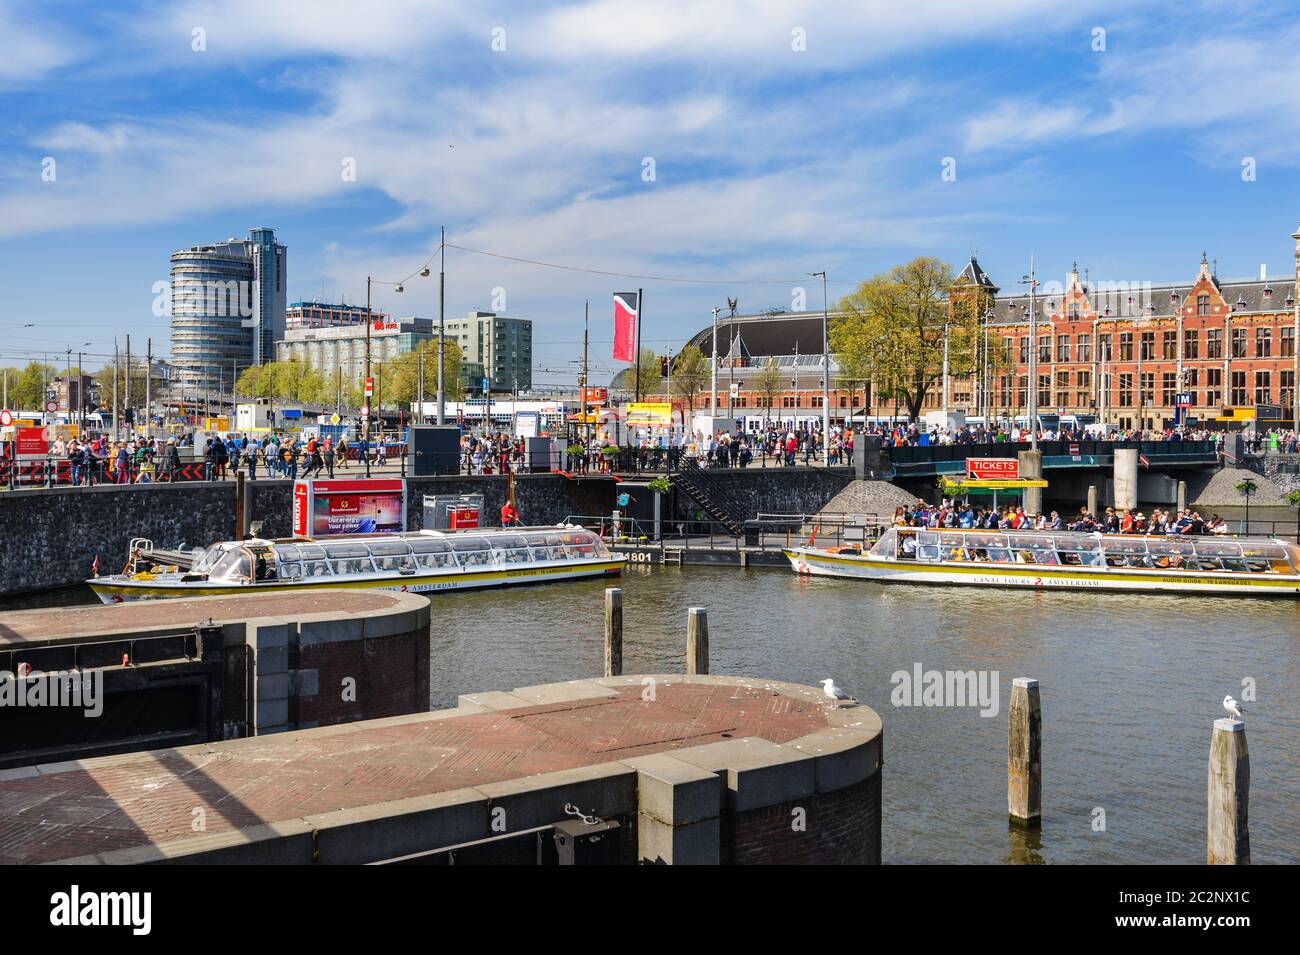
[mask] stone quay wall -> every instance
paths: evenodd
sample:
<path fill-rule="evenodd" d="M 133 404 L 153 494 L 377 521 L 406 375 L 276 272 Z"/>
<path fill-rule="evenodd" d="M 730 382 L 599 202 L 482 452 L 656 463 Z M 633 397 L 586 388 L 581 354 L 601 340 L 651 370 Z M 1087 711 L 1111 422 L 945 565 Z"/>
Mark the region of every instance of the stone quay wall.
<path fill-rule="evenodd" d="M 755 518 L 759 513 L 780 514 L 815 514 L 854 480 L 853 468 L 795 467 L 778 467 L 756 468 L 752 465 L 746 468 L 732 469 L 711 468 L 706 473 L 729 492 L 731 499 L 745 513 L 737 515 L 747 520 Z M 677 489 L 672 513 L 677 520 L 710 519 L 685 491 Z"/>

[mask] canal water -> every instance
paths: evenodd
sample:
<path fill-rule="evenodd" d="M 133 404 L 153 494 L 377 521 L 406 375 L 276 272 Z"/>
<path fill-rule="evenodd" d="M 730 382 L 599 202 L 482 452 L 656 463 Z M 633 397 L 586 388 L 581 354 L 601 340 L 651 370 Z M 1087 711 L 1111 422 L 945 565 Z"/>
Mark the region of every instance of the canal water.
<path fill-rule="evenodd" d="M 883 856 L 889 863 L 1204 863 L 1207 761 L 1212 725 L 1226 693 L 1243 699 L 1243 680 L 1254 680 L 1257 701 L 1245 703 L 1251 762 L 1250 827 L 1255 863 L 1300 862 L 1300 702 L 1297 698 L 1300 621 L 1295 601 L 899 586 L 801 576 L 769 568 L 630 566 L 624 577 L 625 673 L 682 671 L 688 605 L 709 608 L 711 672 L 815 684 L 827 676 L 881 714 L 885 725 Z M 603 663 L 603 580 L 437 596 L 431 635 L 431 694 L 434 707 L 452 706 L 460 693 L 511 688 L 599 674 Z M 1007 706 L 1013 677 L 1039 678 L 1043 703 L 1043 827 L 1029 836 L 1009 830 L 1006 817 Z M 984 718 L 977 707 L 893 706 L 891 674 L 924 670 L 985 671 L 998 677 L 997 714 Z M 88 590 L 82 588 L 4 602 L 0 609 L 93 602 Z"/>
<path fill-rule="evenodd" d="M 1252 780 L 1249 811 L 1254 862 L 1300 862 L 1300 703 L 1296 699 L 1300 621 L 1294 601 L 894 586 L 802 576 L 776 569 L 630 567 L 624 577 L 624 672 L 681 672 L 688 605 L 709 609 L 711 672 L 814 684 L 828 676 L 881 714 L 885 725 L 883 857 L 890 863 L 1204 863 L 1207 765 L 1212 725 L 1226 693 L 1241 699 L 1243 678 L 1254 679 L 1258 701 L 1246 704 Z M 603 582 L 458 595 L 434 620 L 431 687 L 435 705 L 452 705 L 458 693 L 564 680 L 602 670 Z M 1040 679 L 1043 711 L 1044 824 L 1039 835 L 1010 832 L 1006 816 L 1007 706 L 1013 677 Z M 977 708 L 894 707 L 892 673 L 922 669 L 991 671 L 999 674 L 997 715 L 983 718 Z"/>

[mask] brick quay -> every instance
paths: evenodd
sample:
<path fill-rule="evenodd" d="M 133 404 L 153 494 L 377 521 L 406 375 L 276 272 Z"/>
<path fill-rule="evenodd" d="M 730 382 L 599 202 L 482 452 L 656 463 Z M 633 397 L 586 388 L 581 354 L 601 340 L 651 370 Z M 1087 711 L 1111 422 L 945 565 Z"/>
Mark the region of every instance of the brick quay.
<path fill-rule="evenodd" d="M 0 862 L 118 864 L 165 862 L 286 863 L 375 863 L 422 856 L 429 861 L 523 843 L 526 853 L 556 832 L 600 825 L 618 861 L 674 863 L 880 862 L 882 724 L 875 712 L 863 705 L 832 705 L 818 688 L 738 677 L 663 675 L 619 676 L 464 695 L 452 709 L 235 740 L 0 771 Z"/>

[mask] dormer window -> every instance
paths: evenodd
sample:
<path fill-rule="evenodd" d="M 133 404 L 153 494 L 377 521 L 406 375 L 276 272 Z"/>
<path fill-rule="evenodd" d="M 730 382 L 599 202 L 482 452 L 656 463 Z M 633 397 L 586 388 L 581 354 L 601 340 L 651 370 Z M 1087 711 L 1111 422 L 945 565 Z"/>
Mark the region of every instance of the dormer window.
<path fill-rule="evenodd" d="M 1147 314 L 1152 315 L 1155 313 L 1155 308 L 1154 303 L 1147 303 L 1146 310 Z"/>
<path fill-rule="evenodd" d="M 1244 294 L 1238 296 L 1239 297 L 1236 303 L 1236 308 L 1239 310 L 1243 310 L 1247 307 L 1247 303 L 1244 297 Z"/>
<path fill-rule="evenodd" d="M 1179 295 L 1176 291 L 1171 293 L 1170 298 L 1170 303 L 1176 305 L 1179 301 Z"/>
<path fill-rule="evenodd" d="M 1263 294 L 1264 298 L 1271 298 L 1273 291 L 1271 286 L 1266 285 L 1263 290 Z"/>
<path fill-rule="evenodd" d="M 1112 313 L 1111 307 L 1108 304 L 1105 308 L 1104 313 L 1106 317 L 1110 317 Z"/>
<path fill-rule="evenodd" d="M 1294 306 L 1295 300 L 1293 295 L 1289 294 L 1285 300 L 1285 304 L 1288 308 Z"/>

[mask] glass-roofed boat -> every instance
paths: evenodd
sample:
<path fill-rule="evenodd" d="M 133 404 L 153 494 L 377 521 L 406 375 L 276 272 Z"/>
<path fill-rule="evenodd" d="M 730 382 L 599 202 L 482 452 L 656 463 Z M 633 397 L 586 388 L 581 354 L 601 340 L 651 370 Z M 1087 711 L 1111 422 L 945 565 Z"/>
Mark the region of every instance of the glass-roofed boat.
<path fill-rule="evenodd" d="M 892 527 L 867 550 L 854 546 L 827 548 L 809 546 L 786 548 L 784 553 L 797 573 L 868 579 L 881 582 L 1006 587 L 1173 591 L 1260 596 L 1300 597 L 1300 546 L 1277 539 L 1237 538 L 1218 536 L 1139 536 L 1060 531 L 1002 531 Z"/>
<path fill-rule="evenodd" d="M 275 541 L 258 539 L 214 544 L 197 555 L 188 569 L 166 565 L 152 557 L 152 545 L 146 540 L 133 541 L 126 568 L 119 574 L 94 577 L 86 582 L 105 604 L 144 599 L 326 589 L 380 589 L 417 592 L 460 590 L 620 574 L 626 558 L 612 553 L 598 535 L 575 524 L 450 532 L 432 531 L 349 536 L 317 541 L 295 540 Z"/>

